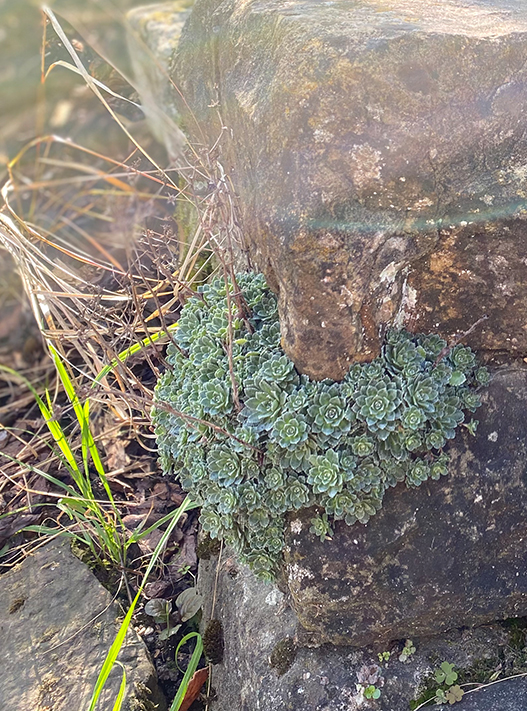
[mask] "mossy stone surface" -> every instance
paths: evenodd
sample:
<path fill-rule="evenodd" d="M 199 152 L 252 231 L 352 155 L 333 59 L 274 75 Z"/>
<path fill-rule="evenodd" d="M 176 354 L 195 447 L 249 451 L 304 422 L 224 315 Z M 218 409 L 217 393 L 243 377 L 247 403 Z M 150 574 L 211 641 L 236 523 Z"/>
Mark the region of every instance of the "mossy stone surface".
<path fill-rule="evenodd" d="M 527 105 L 527 4 L 508 0 L 448 0 L 426 4 L 419 0 L 341 0 L 329 3 L 282 0 L 197 0 L 181 35 L 171 74 L 186 100 L 179 107 L 188 136 L 199 146 L 211 146 L 221 139 L 215 154 L 231 178 L 240 203 L 242 226 L 252 260 L 279 294 L 284 348 L 299 369 L 313 377 L 341 379 L 352 361 L 369 360 L 378 353 L 383 326 L 390 323 L 449 335 L 465 330 L 485 313 L 489 317 L 484 326 L 470 334 L 468 345 L 492 350 L 527 351 L 527 256 L 525 242 L 527 147 L 523 118 Z"/>
<path fill-rule="evenodd" d="M 525 665 L 517 664 L 518 653 L 509 646 L 509 631 L 498 625 L 452 631 L 432 638 L 413 638 L 416 651 L 405 664 L 398 660 L 405 640 L 361 649 L 329 644 L 314 648 L 304 646 L 299 625 L 286 595 L 275 585 L 257 579 L 246 566 L 240 566 L 227 547 L 219 559 L 200 561 L 198 586 L 204 598 L 203 631 L 212 613 L 222 624 L 225 643 L 223 662 L 212 668 L 212 687 L 217 695 L 210 711 L 352 711 L 410 711 L 410 702 L 421 697 L 437 667 L 445 660 L 454 665 L 464 682 L 488 681 L 494 671 L 499 670 L 504 675 L 524 672 Z M 459 706 L 459 711 L 524 711 L 527 682 L 521 678 L 467 696 Z M 364 666 L 379 665 L 378 652 L 391 651 L 389 662 L 380 665 L 381 697 L 368 703 L 357 689 L 358 675 Z M 288 655 L 283 675 L 279 675 L 270 663 L 285 647 L 296 651 L 296 656 Z"/>

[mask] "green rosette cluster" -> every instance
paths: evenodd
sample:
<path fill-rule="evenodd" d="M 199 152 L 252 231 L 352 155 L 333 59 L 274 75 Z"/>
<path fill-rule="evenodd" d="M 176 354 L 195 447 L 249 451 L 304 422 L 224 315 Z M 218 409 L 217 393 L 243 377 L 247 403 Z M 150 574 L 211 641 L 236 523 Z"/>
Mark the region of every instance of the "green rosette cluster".
<path fill-rule="evenodd" d="M 333 520 L 365 524 L 381 507 L 386 490 L 402 481 L 412 487 L 448 474 L 449 457 L 443 449 L 462 423 L 473 434 L 478 423 L 469 417 L 480 405 L 478 390 L 489 383 L 488 369 L 478 366 L 474 353 L 462 344 L 451 348 L 437 335 L 414 335 L 404 331 L 388 331 L 380 356 L 370 363 L 353 365 L 342 382 L 316 382 L 299 373 L 281 348 L 277 304 L 262 275 L 247 273 L 236 278 L 248 312 L 242 319 L 232 285 L 220 279 L 203 286 L 183 307 L 174 342 L 168 347 L 167 360 L 171 366 L 158 381 L 153 417 L 161 465 L 165 473 L 177 476 L 184 487 L 201 505 L 201 526 L 214 538 L 224 539 L 259 576 L 271 579 L 277 571 L 284 543 L 285 516 L 289 512 L 316 505 L 320 513 L 312 520 L 312 532 L 323 538 L 331 535 Z"/>

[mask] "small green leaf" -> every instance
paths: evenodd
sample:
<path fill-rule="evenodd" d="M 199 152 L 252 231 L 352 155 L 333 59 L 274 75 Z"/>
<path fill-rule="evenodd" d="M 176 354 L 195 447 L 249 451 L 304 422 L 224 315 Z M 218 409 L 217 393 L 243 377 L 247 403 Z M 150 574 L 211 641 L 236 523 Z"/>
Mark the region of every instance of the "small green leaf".
<path fill-rule="evenodd" d="M 445 696 L 448 703 L 452 705 L 457 702 L 461 701 L 462 697 L 464 696 L 464 692 L 459 685 L 454 685 L 446 692 Z"/>
<path fill-rule="evenodd" d="M 173 627 L 168 627 L 160 632 L 157 638 L 161 641 L 165 641 L 178 632 L 181 627 L 181 625 L 177 625 Z"/>
<path fill-rule="evenodd" d="M 458 678 L 458 674 L 454 670 L 454 665 L 447 662 L 443 662 L 440 666 L 440 668 L 435 670 L 435 678 L 438 683 L 444 683 L 450 687 Z"/>
<path fill-rule="evenodd" d="M 196 587 L 191 587 L 182 592 L 176 599 L 175 603 L 180 613 L 182 622 L 184 622 L 192 618 L 200 609 L 203 603 L 203 599 Z"/>
<path fill-rule="evenodd" d="M 437 705 L 443 704 L 447 703 L 447 699 L 445 693 L 442 689 L 437 689 L 436 691 L 434 700 Z"/>
<path fill-rule="evenodd" d="M 172 608 L 172 604 L 170 601 L 160 598 L 152 599 L 147 602 L 144 607 L 144 612 L 148 615 L 152 617 L 157 621 L 166 621 Z"/>

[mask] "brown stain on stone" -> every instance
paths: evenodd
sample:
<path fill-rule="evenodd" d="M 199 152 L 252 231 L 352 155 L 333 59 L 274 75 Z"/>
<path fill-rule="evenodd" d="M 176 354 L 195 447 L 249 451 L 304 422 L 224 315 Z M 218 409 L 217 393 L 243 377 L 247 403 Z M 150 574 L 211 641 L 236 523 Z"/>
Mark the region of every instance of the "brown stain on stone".
<path fill-rule="evenodd" d="M 433 3 L 432 17 L 418 0 L 396 0 L 390 13 L 379 11 L 383 3 L 373 0 L 343 10 L 339 3 L 327 8 L 313 2 L 292 8 L 286 0 L 257 3 L 235 2 L 218 7 L 214 0 L 202 0 L 196 7 L 184 32 L 174 72 L 188 103 L 213 144 L 223 129 L 211 107 L 220 84 L 222 121 L 232 130 L 223 134 L 220 155 L 240 198 L 242 225 L 254 265 L 263 270 L 279 293 L 284 347 L 299 369 L 312 377 L 341 379 L 349 362 L 372 359 L 378 352 L 376 341 L 391 315 L 398 314 L 403 291 L 399 277 L 393 289 L 370 291 L 384 265 L 369 253 L 372 242 L 405 234 L 409 250 L 398 258 L 408 266 L 408 284 L 417 293 L 417 312 L 405 315 L 413 328 L 450 334 L 468 329 L 490 305 L 495 307 L 484 327 L 469 336 L 473 347 L 527 352 L 524 244 L 520 214 L 516 211 L 512 239 L 501 226 L 500 212 L 525 195 L 527 144 L 515 103 L 523 105 L 527 75 L 527 10 L 519 7 L 511 12 L 464 5 L 448 0 Z M 510 280 L 483 264 L 468 234 L 471 230 L 481 244 L 479 255 L 504 256 L 511 267 Z M 344 307 L 339 292 L 344 285 L 351 295 Z M 459 212 L 452 229 L 437 230 Z M 188 129 L 193 130 L 187 107 L 181 107 Z M 457 227 L 467 214 L 476 226 Z M 329 263 L 333 269 L 330 282 L 325 282 Z M 407 25 L 407 12 L 417 18 Z M 427 237 L 434 232 L 438 246 Z M 497 249 L 493 234 L 502 241 Z"/>

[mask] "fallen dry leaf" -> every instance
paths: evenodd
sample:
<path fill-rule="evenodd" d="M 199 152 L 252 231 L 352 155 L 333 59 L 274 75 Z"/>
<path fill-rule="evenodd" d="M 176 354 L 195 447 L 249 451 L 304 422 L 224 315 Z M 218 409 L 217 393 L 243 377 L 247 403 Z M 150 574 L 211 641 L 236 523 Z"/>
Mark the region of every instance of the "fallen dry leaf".
<path fill-rule="evenodd" d="M 204 668 L 196 671 L 189 683 L 186 694 L 180 707 L 179 711 L 187 711 L 192 704 L 198 697 L 201 690 L 208 678 L 209 672 L 208 668 Z"/>

